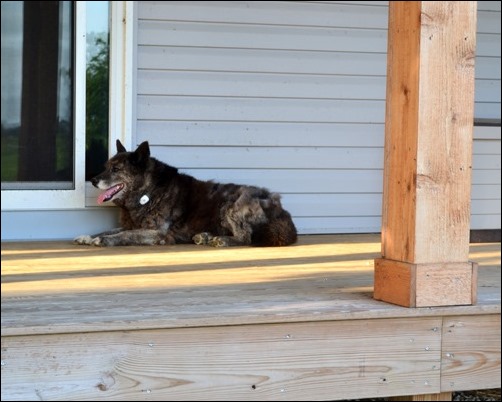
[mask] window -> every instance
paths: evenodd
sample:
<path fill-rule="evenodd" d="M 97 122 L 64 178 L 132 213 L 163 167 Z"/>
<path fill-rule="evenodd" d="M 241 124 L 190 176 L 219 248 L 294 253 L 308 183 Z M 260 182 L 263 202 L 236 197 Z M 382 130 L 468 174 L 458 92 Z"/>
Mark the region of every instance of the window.
<path fill-rule="evenodd" d="M 75 17 L 76 9 L 82 7 L 71 1 L 6 1 L 1 3 L 2 33 L 1 59 L 2 63 L 1 77 L 2 87 L 1 101 L 2 179 L 2 209 L 16 208 L 55 208 L 63 206 L 75 206 L 83 204 L 83 171 L 81 162 L 83 153 L 78 147 L 82 134 L 82 117 L 77 112 L 83 100 L 81 88 L 85 80 L 82 58 L 80 34 L 81 24 Z"/>
<path fill-rule="evenodd" d="M 32 1 L 28 2 L 2 2 L 2 98 L 1 126 L 2 144 L 2 188 L 39 189 L 70 189 L 74 187 L 73 160 L 73 7 L 71 2 L 49 2 Z"/>
<path fill-rule="evenodd" d="M 133 114 L 133 39 L 135 2 L 41 2 L 2 1 L 2 159 L 2 211 L 57 209 L 71 210 L 95 205 L 95 189 L 86 181 L 102 170 L 104 162 L 116 149 L 108 150 L 118 137 L 129 148 L 132 141 Z M 37 56 L 39 65 L 35 74 L 27 74 Z M 53 78 L 49 83 L 43 74 L 48 74 Z M 23 52 L 29 51 L 31 59 L 24 57 Z"/>

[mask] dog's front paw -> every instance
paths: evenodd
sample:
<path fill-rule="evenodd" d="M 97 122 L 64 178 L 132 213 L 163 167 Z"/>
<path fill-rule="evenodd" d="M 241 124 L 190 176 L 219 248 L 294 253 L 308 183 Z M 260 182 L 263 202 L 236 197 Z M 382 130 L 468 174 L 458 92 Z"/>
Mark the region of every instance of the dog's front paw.
<path fill-rule="evenodd" d="M 213 236 L 210 233 L 206 232 L 202 232 L 193 236 L 192 239 L 196 245 L 207 245 L 212 238 L 213 240 Z"/>
<path fill-rule="evenodd" d="M 82 235 L 73 239 L 73 243 L 75 244 L 84 245 L 91 245 L 93 240 L 91 236 L 87 235 Z"/>
<path fill-rule="evenodd" d="M 111 240 L 107 237 L 105 236 L 101 237 L 99 236 L 92 239 L 92 243 L 91 243 L 93 246 L 102 247 L 112 246 L 113 245 Z"/>
<path fill-rule="evenodd" d="M 93 246 L 102 247 L 110 247 L 115 246 L 121 244 L 112 236 L 97 236 L 92 240 L 92 244 Z"/>

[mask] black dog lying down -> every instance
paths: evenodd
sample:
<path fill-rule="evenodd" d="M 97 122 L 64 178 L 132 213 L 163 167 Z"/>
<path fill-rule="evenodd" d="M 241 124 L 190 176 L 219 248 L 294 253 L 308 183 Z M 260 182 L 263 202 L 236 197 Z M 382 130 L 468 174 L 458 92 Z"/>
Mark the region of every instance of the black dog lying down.
<path fill-rule="evenodd" d="M 177 169 L 151 157 L 148 142 L 144 142 L 133 152 L 127 152 L 123 145 L 117 139 L 117 154 L 106 163 L 106 170 L 92 179 L 92 185 L 105 191 L 98 197 L 98 203 L 113 201 L 120 209 L 121 228 L 91 236 L 86 235 L 75 238 L 74 243 L 105 246 L 146 245 L 188 243 L 205 244 L 218 247 L 250 245 L 257 246 L 286 246 L 296 242 L 297 232 L 289 213 L 282 208 L 278 193 L 271 193 L 266 189 L 252 186 L 216 183 L 211 181 L 200 181 L 188 175 L 179 173 Z"/>

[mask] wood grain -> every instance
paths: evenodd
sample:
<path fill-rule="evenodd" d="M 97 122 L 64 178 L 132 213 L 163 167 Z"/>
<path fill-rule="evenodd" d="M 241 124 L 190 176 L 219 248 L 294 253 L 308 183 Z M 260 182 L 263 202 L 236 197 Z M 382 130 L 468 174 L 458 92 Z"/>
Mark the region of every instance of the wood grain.
<path fill-rule="evenodd" d="M 419 108 L 417 162 L 417 221 L 420 226 L 416 229 L 415 263 L 464 262 L 468 260 L 470 212 L 470 194 L 472 163 L 472 142 L 474 99 L 474 67 L 476 40 L 476 1 L 469 2 L 422 2 L 422 19 L 420 65 Z"/>
<path fill-rule="evenodd" d="M 2 337 L 2 379 L 2 397 L 11 400 L 288 400 L 334 400 L 347 398 L 440 392 L 440 376 L 441 318 L 428 318 L 365 320 L 294 324 L 209 327 L 38 336 Z"/>
<path fill-rule="evenodd" d="M 458 389 L 469 390 L 488 388 L 500 388 L 501 384 L 501 319 L 499 315 L 445 317 L 443 325 L 443 333 L 441 391 L 450 391 Z"/>
<path fill-rule="evenodd" d="M 406 307 L 421 307 L 475 304 L 477 295 L 477 264 L 469 262 L 461 263 L 419 264 L 413 264 L 385 259 L 375 259 L 374 289 L 374 298 Z"/>
<path fill-rule="evenodd" d="M 389 5 L 388 49 L 385 130 L 384 170 L 382 224 L 382 257 L 396 261 L 415 262 L 416 205 L 416 165 L 418 125 L 420 43 L 420 18 L 421 2 L 412 1 L 408 2 L 394 2 Z"/>
<path fill-rule="evenodd" d="M 466 261 L 466 263 L 423 264 L 416 265 L 416 307 L 424 307 L 441 305 L 445 306 L 450 305 L 464 305 L 475 304 L 476 300 L 477 278 L 477 265 Z"/>
<path fill-rule="evenodd" d="M 58 242 L 2 243 L 2 397 L 11 400 L 219 400 L 223 399 L 244 400 L 327 400 L 412 394 L 434 394 L 448 390 L 439 388 L 443 316 L 453 320 L 471 317 L 475 326 L 477 319 L 486 315 L 500 316 L 500 244 L 472 244 L 470 258 L 480 262 L 478 304 L 470 306 L 407 309 L 372 299 L 373 261 L 380 247 L 379 235 L 346 235 L 342 236 L 302 236 L 294 247 L 262 249 L 254 248 L 216 249 L 194 246 L 93 248 Z M 479 357 L 482 352 L 496 363 L 497 349 L 492 347 L 499 331 L 480 322 L 480 333 L 490 337 L 458 332 L 458 337 L 471 339 L 462 350 L 462 339 L 452 341 L 463 352 L 464 370 L 452 372 L 456 377 L 454 389 L 458 390 L 470 375 L 478 375 L 469 350 Z M 488 363 L 479 373 L 490 373 L 482 386 L 496 387 L 498 366 Z"/>
<path fill-rule="evenodd" d="M 380 258 L 375 260 L 374 281 L 374 298 L 377 300 L 383 300 L 389 303 L 393 303 L 401 306 L 410 307 L 416 307 L 416 278 L 415 265 L 403 262 Z"/>
<path fill-rule="evenodd" d="M 298 244 L 287 248 L 251 248 L 217 249 L 185 245 L 166 247 L 131 247 L 101 248 L 78 246 L 62 242 L 2 243 L 2 335 L 16 335 L 180 327 L 378 318 L 433 316 L 460 314 L 500 313 L 500 244 L 476 244 L 471 246 L 471 259 L 480 262 L 478 302 L 475 306 L 456 307 L 453 314 L 448 308 L 409 309 L 373 300 L 373 261 L 378 255 L 380 244 L 378 235 L 301 236 Z"/>
<path fill-rule="evenodd" d="M 392 397 L 387 400 L 394 401 L 452 401 L 452 392 L 442 392 L 441 393 L 431 394 L 426 394 L 412 395 Z"/>
<path fill-rule="evenodd" d="M 476 7 L 476 2 L 392 2 L 390 6 L 389 27 L 385 156 L 382 254 L 384 258 L 418 264 L 467 261 L 470 211 L 471 161 L 472 141 Z"/>

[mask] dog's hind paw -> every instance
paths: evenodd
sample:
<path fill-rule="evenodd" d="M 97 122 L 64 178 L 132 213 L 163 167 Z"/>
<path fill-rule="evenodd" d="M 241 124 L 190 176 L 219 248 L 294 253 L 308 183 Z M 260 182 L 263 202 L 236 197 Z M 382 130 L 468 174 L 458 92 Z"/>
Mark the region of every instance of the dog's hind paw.
<path fill-rule="evenodd" d="M 228 247 L 229 245 L 229 241 L 227 237 L 219 236 L 215 236 L 217 237 L 213 237 L 206 243 L 209 245 L 215 247 Z"/>
<path fill-rule="evenodd" d="M 210 233 L 206 232 L 202 232 L 193 236 L 192 239 L 196 245 L 207 245 L 213 238 L 213 237 Z"/>
<path fill-rule="evenodd" d="M 91 245 L 93 240 L 91 236 L 87 235 L 82 235 L 73 239 L 73 243 L 75 244 L 84 245 Z"/>

